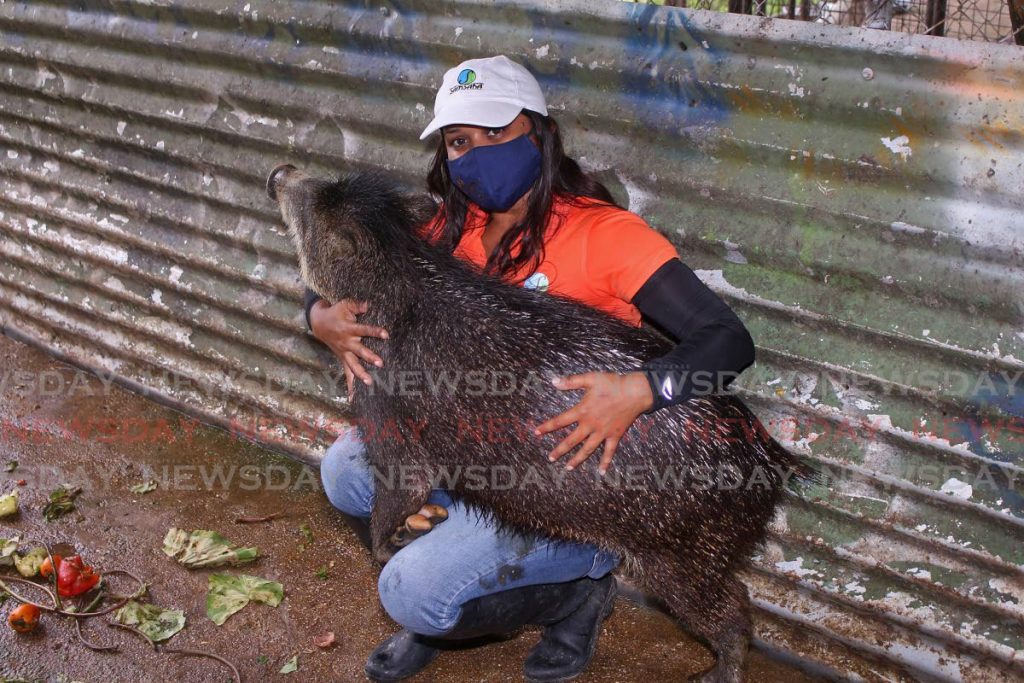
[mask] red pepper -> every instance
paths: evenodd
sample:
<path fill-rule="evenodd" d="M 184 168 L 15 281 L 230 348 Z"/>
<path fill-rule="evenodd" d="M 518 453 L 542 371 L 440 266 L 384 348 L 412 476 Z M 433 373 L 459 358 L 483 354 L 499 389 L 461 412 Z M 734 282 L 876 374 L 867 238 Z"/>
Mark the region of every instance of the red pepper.
<path fill-rule="evenodd" d="M 76 555 L 63 559 L 58 566 L 58 579 L 57 583 L 58 593 L 61 597 L 73 597 L 86 593 L 97 585 L 101 579 L 100 574 L 94 572 L 91 566 L 84 565 L 80 556 Z"/>
<path fill-rule="evenodd" d="M 53 572 L 53 565 L 51 564 L 50 557 L 47 557 L 40 566 L 39 574 L 44 578 L 49 578 Z M 62 559 L 60 555 L 52 555 L 53 562 L 59 568 Z"/>

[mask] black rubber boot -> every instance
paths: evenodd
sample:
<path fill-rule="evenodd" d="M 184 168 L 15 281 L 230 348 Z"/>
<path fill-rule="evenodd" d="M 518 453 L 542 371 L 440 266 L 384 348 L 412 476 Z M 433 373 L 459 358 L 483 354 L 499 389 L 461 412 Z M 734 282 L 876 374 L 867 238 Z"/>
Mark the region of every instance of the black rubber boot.
<path fill-rule="evenodd" d="M 423 637 L 407 629 L 402 629 L 374 649 L 364 667 L 364 672 L 370 680 L 380 682 L 399 681 L 414 675 L 426 667 L 440 654 L 442 643 L 439 639 Z"/>
<path fill-rule="evenodd" d="M 569 582 L 526 586 L 499 592 L 469 601 L 463 605 L 459 621 L 452 630 L 440 637 L 425 637 L 404 629 L 392 636 L 373 651 L 364 668 L 366 675 L 373 681 L 398 681 L 416 674 L 432 662 L 442 650 L 450 648 L 459 641 L 491 635 L 510 635 L 526 624 L 550 624 L 559 623 L 585 607 L 600 582 L 585 578 Z M 589 655 L 580 666 L 580 672 L 589 660 Z M 589 651 L 592 656 L 592 644 Z"/>
<path fill-rule="evenodd" d="M 524 664 L 524 676 L 529 683 L 547 683 L 571 680 L 583 672 L 595 653 L 601 624 L 612 611 L 617 591 L 616 579 L 610 574 L 599 580 L 591 581 L 592 589 L 583 604 L 569 614 L 542 622 L 545 626 L 541 640 L 530 652 Z"/>

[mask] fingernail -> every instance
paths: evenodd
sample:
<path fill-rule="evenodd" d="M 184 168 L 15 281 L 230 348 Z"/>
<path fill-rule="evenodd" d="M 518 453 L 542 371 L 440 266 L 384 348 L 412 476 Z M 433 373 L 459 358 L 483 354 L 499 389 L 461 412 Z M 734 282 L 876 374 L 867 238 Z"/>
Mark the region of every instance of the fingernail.
<path fill-rule="evenodd" d="M 554 462 L 558 459 L 553 456 L 549 456 L 548 458 L 549 462 Z"/>
<path fill-rule="evenodd" d="M 535 429 L 533 433 L 534 433 L 535 436 L 540 436 L 541 434 L 540 430 L 539 429 Z"/>
<path fill-rule="evenodd" d="M 566 471 L 572 471 L 574 468 L 574 466 L 570 465 L 566 465 L 565 468 Z"/>
<path fill-rule="evenodd" d="M 599 467 L 599 475 L 602 476 L 602 477 L 606 475 L 607 471 L 606 469 L 600 469 Z"/>
<path fill-rule="evenodd" d="M 382 332 L 381 337 L 381 338 L 386 339 L 390 338 L 387 332 Z"/>
<path fill-rule="evenodd" d="M 383 366 L 383 362 L 381 361 L 377 361 L 374 363 L 376 367 L 381 367 Z"/>

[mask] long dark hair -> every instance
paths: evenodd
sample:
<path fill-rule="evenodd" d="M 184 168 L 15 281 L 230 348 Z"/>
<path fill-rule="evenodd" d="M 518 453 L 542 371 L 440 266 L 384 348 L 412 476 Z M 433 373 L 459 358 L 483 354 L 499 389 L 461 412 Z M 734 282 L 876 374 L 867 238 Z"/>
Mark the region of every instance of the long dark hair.
<path fill-rule="evenodd" d="M 535 271 L 544 259 L 543 237 L 551 216 L 555 195 L 561 195 L 579 206 L 581 197 L 593 199 L 604 205 L 618 206 L 605 186 L 584 172 L 576 161 L 565 155 L 558 125 L 554 118 L 528 110 L 523 110 L 531 120 L 541 153 L 541 174 L 531 189 L 526 212 L 523 219 L 504 234 L 485 264 L 484 271 L 503 278 L 516 272 L 526 264 L 531 266 L 524 271 L 528 274 Z M 439 236 L 438 245 L 453 251 L 458 244 L 463 232 L 469 201 L 465 194 L 451 183 L 446 164 L 447 153 L 443 133 L 427 176 L 428 191 L 441 199 L 444 224 Z M 517 239 L 521 241 L 517 253 L 513 255 L 510 249 Z"/>

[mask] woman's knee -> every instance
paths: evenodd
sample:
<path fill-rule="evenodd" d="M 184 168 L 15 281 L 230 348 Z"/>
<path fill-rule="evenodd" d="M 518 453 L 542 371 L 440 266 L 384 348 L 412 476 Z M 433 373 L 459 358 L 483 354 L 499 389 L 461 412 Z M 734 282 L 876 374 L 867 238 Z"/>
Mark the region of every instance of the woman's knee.
<path fill-rule="evenodd" d="M 343 433 L 327 451 L 321 464 L 320 474 L 326 496 L 334 507 L 350 515 L 367 518 L 371 513 L 374 492 L 372 476 L 365 459 L 365 447 L 358 429 L 352 428 Z"/>
<path fill-rule="evenodd" d="M 451 630 L 457 621 L 461 606 L 455 603 L 456 592 L 453 587 L 451 577 L 443 572 L 435 572 L 428 569 L 429 560 L 420 553 L 414 542 L 392 557 L 384 567 L 379 577 L 378 590 L 381 604 L 392 619 L 403 627 L 424 636 L 441 636 Z"/>

